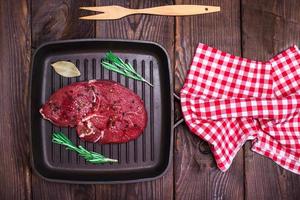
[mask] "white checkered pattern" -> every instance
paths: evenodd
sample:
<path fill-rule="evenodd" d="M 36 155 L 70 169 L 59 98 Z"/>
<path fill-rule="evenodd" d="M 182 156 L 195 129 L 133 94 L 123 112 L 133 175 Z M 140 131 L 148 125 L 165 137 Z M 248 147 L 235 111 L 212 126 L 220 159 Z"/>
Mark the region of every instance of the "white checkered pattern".
<path fill-rule="evenodd" d="M 253 140 L 252 150 L 262 155 L 267 156 L 286 169 L 287 169 L 300 175 L 300 57 L 300 52 L 296 46 L 291 47 L 267 62 L 258 62 L 232 55 L 200 43 L 197 50 L 181 93 L 181 99 L 182 109 L 185 120 L 191 131 L 209 143 L 213 154 L 216 160 L 217 165 L 222 171 L 226 171 L 230 166 L 234 157 L 238 151 L 247 140 Z"/>

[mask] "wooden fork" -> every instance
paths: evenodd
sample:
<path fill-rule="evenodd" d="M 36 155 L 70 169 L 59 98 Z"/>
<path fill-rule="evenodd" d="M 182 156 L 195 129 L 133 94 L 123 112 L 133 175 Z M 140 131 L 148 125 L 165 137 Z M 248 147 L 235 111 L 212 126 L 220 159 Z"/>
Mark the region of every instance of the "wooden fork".
<path fill-rule="evenodd" d="M 183 16 L 192 15 L 205 14 L 214 12 L 218 12 L 220 11 L 220 7 L 215 6 L 195 5 L 171 5 L 155 7 L 150 8 L 138 9 L 130 9 L 119 6 L 114 5 L 112 6 L 89 7 L 79 7 L 81 8 L 79 9 L 99 12 L 103 12 L 100 14 L 98 14 L 80 17 L 80 19 L 89 20 L 108 20 L 119 19 L 126 16 L 136 14 L 148 14 L 155 15 L 176 16 Z"/>

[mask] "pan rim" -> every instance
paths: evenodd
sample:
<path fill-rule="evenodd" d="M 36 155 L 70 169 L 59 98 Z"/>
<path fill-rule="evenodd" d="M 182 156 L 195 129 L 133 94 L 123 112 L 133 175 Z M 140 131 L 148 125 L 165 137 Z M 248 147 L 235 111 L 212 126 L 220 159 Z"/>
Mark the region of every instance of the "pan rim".
<path fill-rule="evenodd" d="M 173 158 L 173 146 L 174 124 L 174 103 L 173 90 L 174 92 L 173 83 L 173 72 L 170 65 L 170 59 L 168 54 L 166 50 L 163 46 L 158 43 L 151 41 L 138 40 L 118 39 L 105 39 L 89 38 L 87 39 L 73 39 L 53 41 L 46 42 L 37 47 L 33 55 L 31 60 L 31 64 L 29 82 L 29 96 L 28 94 L 29 102 L 29 117 L 30 121 L 29 126 L 29 131 L 30 161 L 31 165 L 34 172 L 40 177 L 48 181 L 52 182 L 65 183 L 88 184 L 110 184 L 131 183 L 135 183 L 154 180 L 160 178 L 166 174 L 171 165 Z M 77 43 L 81 42 L 113 42 L 130 43 L 149 44 L 157 47 L 161 49 L 165 55 L 163 56 L 166 57 L 168 66 L 163 66 L 168 68 L 170 84 L 169 82 L 170 95 L 169 93 L 170 99 L 171 112 L 170 115 L 170 146 L 168 154 L 169 156 L 166 167 L 162 171 L 160 174 L 153 176 L 144 178 L 140 178 L 128 180 L 114 180 L 104 181 L 74 180 L 59 179 L 55 178 L 49 178 L 42 175 L 36 167 L 36 165 L 34 161 L 32 141 L 32 113 L 31 109 L 32 95 L 32 88 L 33 72 L 34 62 L 36 58 L 37 53 L 43 48 L 54 44 Z"/>

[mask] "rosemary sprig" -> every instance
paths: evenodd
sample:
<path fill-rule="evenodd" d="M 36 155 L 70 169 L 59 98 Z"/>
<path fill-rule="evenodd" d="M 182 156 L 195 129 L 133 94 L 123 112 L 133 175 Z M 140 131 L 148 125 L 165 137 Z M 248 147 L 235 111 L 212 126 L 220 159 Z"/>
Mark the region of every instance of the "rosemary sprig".
<path fill-rule="evenodd" d="M 101 164 L 111 162 L 118 162 L 118 160 L 107 158 L 100 154 L 96 152 L 86 150 L 86 149 L 79 145 L 78 147 L 73 144 L 62 132 L 54 132 L 52 135 L 52 142 L 58 144 L 66 146 L 66 149 L 69 150 L 74 151 L 76 152 L 86 160 L 91 163 L 96 164 Z"/>
<path fill-rule="evenodd" d="M 125 63 L 122 59 L 117 56 L 110 51 L 110 52 L 107 53 L 103 61 L 101 62 L 102 66 L 109 70 L 116 72 L 133 79 L 145 82 L 146 83 L 152 87 L 153 87 L 153 85 L 136 72 L 134 68 L 129 63 Z"/>

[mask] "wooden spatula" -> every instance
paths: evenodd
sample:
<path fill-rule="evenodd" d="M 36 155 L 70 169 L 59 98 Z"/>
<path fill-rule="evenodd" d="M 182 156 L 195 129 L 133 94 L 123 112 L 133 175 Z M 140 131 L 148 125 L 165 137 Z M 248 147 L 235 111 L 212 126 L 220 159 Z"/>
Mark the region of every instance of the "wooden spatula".
<path fill-rule="evenodd" d="M 112 6 L 89 7 L 80 7 L 80 9 L 92 11 L 103 12 L 100 14 L 92 15 L 81 17 L 80 18 L 80 19 L 89 20 L 108 20 L 119 19 L 126 16 L 136 14 L 148 14 L 155 15 L 176 16 L 183 16 L 192 15 L 205 14 L 214 12 L 218 12 L 220 11 L 220 7 L 215 6 L 195 5 L 173 5 L 154 7 L 150 8 L 138 9 L 130 9 L 119 6 L 114 5 Z"/>

